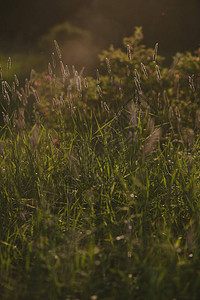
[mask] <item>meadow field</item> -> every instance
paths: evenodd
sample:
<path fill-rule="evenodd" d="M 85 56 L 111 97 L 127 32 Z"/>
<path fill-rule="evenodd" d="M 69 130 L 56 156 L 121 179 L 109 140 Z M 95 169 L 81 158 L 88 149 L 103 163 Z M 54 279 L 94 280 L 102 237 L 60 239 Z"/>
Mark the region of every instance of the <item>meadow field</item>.
<path fill-rule="evenodd" d="M 133 36 L 124 38 L 120 49 L 116 49 L 112 46 L 99 55 L 99 63 L 93 77 L 84 75 L 85 69 L 76 70 L 76 66 L 65 65 L 58 42 L 54 40 L 54 52 L 49 54 L 43 72 L 35 71 L 31 66 L 30 74 L 24 73 L 26 77 L 18 76 L 14 58 L 4 56 L 0 71 L 1 86 L 0 101 L 1 108 L 0 125 L 0 299 L 61 299 L 65 300 L 86 299 L 96 300 L 135 299 L 183 300 L 200 299 L 200 138 L 200 48 L 194 52 L 178 53 L 172 58 L 172 64 L 167 66 L 157 43 L 148 49 L 142 42 L 143 38 L 142 28 L 136 27 Z"/>

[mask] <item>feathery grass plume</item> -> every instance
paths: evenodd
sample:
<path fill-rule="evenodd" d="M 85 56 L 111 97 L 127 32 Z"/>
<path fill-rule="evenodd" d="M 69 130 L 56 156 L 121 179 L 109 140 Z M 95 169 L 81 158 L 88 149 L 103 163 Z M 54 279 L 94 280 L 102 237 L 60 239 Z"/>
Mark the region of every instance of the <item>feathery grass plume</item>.
<path fill-rule="evenodd" d="M 100 85 L 97 85 L 99 96 L 102 97 L 102 91 Z"/>
<path fill-rule="evenodd" d="M 71 98 L 72 94 L 71 96 L 72 85 L 70 84 L 67 88 L 67 97 L 68 99 Z"/>
<path fill-rule="evenodd" d="M 77 78 L 78 76 L 78 72 L 79 71 L 75 70 L 74 77 Z"/>
<path fill-rule="evenodd" d="M 5 91 L 5 100 L 6 100 L 8 105 L 10 105 L 10 97 L 7 91 Z"/>
<path fill-rule="evenodd" d="M 25 107 L 28 103 L 28 100 L 25 92 L 23 88 L 21 88 L 22 98 L 22 102 Z"/>
<path fill-rule="evenodd" d="M 100 82 L 100 74 L 98 68 L 97 71 L 97 81 Z"/>
<path fill-rule="evenodd" d="M 48 64 L 48 72 L 51 77 L 53 76 L 53 72 L 50 61 Z"/>
<path fill-rule="evenodd" d="M 138 106 L 139 100 L 139 94 L 137 89 L 135 89 L 134 102 L 135 100 L 136 106 Z"/>
<path fill-rule="evenodd" d="M 30 86 L 29 81 L 26 77 L 25 82 L 25 91 L 26 97 L 29 97 L 30 95 Z"/>
<path fill-rule="evenodd" d="M 38 125 L 35 124 L 32 129 L 31 131 L 30 138 L 30 144 L 32 149 L 35 150 L 38 144 L 39 136 L 39 129 Z"/>
<path fill-rule="evenodd" d="M 0 80 L 4 79 L 3 78 L 3 73 L 1 65 L 0 66 Z"/>
<path fill-rule="evenodd" d="M 128 65 L 126 65 L 126 73 L 129 78 L 130 75 L 130 70 Z"/>
<path fill-rule="evenodd" d="M 162 130 L 161 128 L 157 128 L 148 138 L 145 142 L 144 144 L 144 148 L 143 151 L 144 155 L 150 154 L 156 147 L 156 146 L 160 140 L 160 139 L 162 135 Z"/>
<path fill-rule="evenodd" d="M 58 44 L 56 40 L 54 40 L 54 43 L 57 54 L 60 60 L 61 58 L 62 60 L 62 57 L 60 49 Z"/>
<path fill-rule="evenodd" d="M 189 85 L 193 92 L 195 91 L 194 82 L 194 73 L 193 75 L 188 77 L 189 83 Z"/>
<path fill-rule="evenodd" d="M 2 81 L 2 93 L 4 98 L 7 102 L 8 106 L 10 103 L 10 98 L 8 93 L 6 89 L 6 81 Z"/>
<path fill-rule="evenodd" d="M 136 68 L 134 71 L 135 71 L 135 76 L 137 79 L 139 83 L 140 81 L 140 77 L 138 72 Z"/>
<path fill-rule="evenodd" d="M 70 72 L 68 66 L 66 64 L 65 68 L 65 72 L 68 79 L 70 76 Z"/>
<path fill-rule="evenodd" d="M 141 62 L 141 64 L 142 70 L 144 74 L 147 79 L 149 78 L 148 73 L 144 64 Z"/>
<path fill-rule="evenodd" d="M 156 65 L 157 79 L 160 80 L 161 80 L 161 75 L 158 65 Z"/>
<path fill-rule="evenodd" d="M 87 90 L 88 87 L 88 82 L 86 76 L 84 79 L 84 85 Z"/>
<path fill-rule="evenodd" d="M 80 76 L 77 76 L 77 88 L 78 92 L 81 92 L 82 88 Z"/>
<path fill-rule="evenodd" d="M 109 59 L 106 57 L 106 62 L 108 73 L 111 74 L 112 70 L 111 72 L 111 67 Z"/>
<path fill-rule="evenodd" d="M 72 99 L 72 95 L 71 91 L 72 87 L 70 84 L 67 89 L 67 97 L 68 101 L 69 109 L 72 110 L 73 104 Z"/>
<path fill-rule="evenodd" d="M 182 120 L 181 119 L 180 111 L 177 105 L 175 108 L 175 113 L 178 120 Z"/>
<path fill-rule="evenodd" d="M 15 82 L 17 87 L 19 87 L 19 81 L 17 75 L 15 73 L 14 78 Z"/>
<path fill-rule="evenodd" d="M 9 57 L 8 60 L 7 65 L 9 71 L 11 68 L 11 57 Z"/>
<path fill-rule="evenodd" d="M 40 102 L 40 99 L 38 94 L 36 90 L 37 89 L 35 89 L 31 86 L 30 88 L 32 91 L 36 101 L 39 105 Z"/>
<path fill-rule="evenodd" d="M 104 109 L 107 110 L 105 111 L 109 113 L 110 111 L 109 107 L 106 102 L 103 103 L 104 107 Z"/>
<path fill-rule="evenodd" d="M 8 115 L 3 112 L 2 111 L 3 119 L 5 124 L 8 125 L 10 124 L 10 120 Z"/>
<path fill-rule="evenodd" d="M 62 61 L 60 61 L 60 65 L 62 78 L 63 84 L 65 81 L 67 76 L 66 75 L 65 69 L 64 65 Z"/>
<path fill-rule="evenodd" d="M 21 103 L 22 101 L 22 95 L 21 94 L 17 89 L 16 92 L 18 98 Z"/>
<path fill-rule="evenodd" d="M 5 81 L 5 85 L 10 92 L 13 90 L 11 88 L 7 81 Z"/>
<path fill-rule="evenodd" d="M 166 89 L 165 91 L 164 89 L 163 94 L 164 101 L 168 108 L 169 108 L 169 99 L 167 93 Z"/>
<path fill-rule="evenodd" d="M 155 46 L 154 50 L 153 61 L 156 62 L 157 55 L 158 51 L 158 43 L 156 43 Z"/>
<path fill-rule="evenodd" d="M 2 81 L 2 92 L 4 99 L 5 97 L 6 89 L 5 82 L 6 81 Z"/>
<path fill-rule="evenodd" d="M 56 53 L 52 52 L 52 57 L 51 55 L 52 59 L 52 63 L 54 70 L 56 67 L 56 65 L 55 54 Z"/>
<path fill-rule="evenodd" d="M 137 89 L 139 93 L 140 91 L 141 93 L 141 87 L 139 82 L 137 78 L 135 77 L 134 76 L 134 81 Z"/>
<path fill-rule="evenodd" d="M 129 44 L 127 44 L 127 56 L 130 61 L 131 59 L 131 49 Z"/>

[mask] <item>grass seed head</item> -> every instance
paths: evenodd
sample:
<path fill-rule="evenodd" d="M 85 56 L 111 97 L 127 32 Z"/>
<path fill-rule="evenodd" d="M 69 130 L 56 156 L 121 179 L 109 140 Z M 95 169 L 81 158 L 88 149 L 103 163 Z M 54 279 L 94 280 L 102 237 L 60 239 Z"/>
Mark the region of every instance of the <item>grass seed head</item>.
<path fill-rule="evenodd" d="M 160 80 L 161 80 L 161 75 L 160 70 L 158 66 L 159 65 L 156 65 L 157 79 Z"/>
<path fill-rule="evenodd" d="M 48 72 L 51 77 L 53 76 L 53 72 L 50 61 L 48 64 Z"/>
<path fill-rule="evenodd" d="M 52 52 L 52 63 L 54 70 L 56 67 L 56 65 L 55 54 L 56 53 Z"/>
<path fill-rule="evenodd" d="M 131 59 L 131 49 L 129 44 L 127 44 L 127 56 L 130 61 Z"/>
<path fill-rule="evenodd" d="M 108 73 L 111 74 L 112 70 L 111 72 L 111 67 L 109 59 L 106 57 L 106 62 Z"/>
<path fill-rule="evenodd" d="M 134 80 L 136 87 L 139 93 L 140 91 L 141 93 L 141 87 L 139 82 L 137 78 L 135 76 Z"/>
<path fill-rule="evenodd" d="M 62 57 L 60 49 L 58 44 L 56 40 L 54 40 L 54 43 L 57 54 L 60 60 L 61 58 L 62 60 Z"/>
<path fill-rule="evenodd" d="M 148 77 L 148 73 L 144 64 L 141 62 L 141 64 L 142 70 L 146 78 L 148 79 L 149 75 Z"/>
<path fill-rule="evenodd" d="M 8 58 L 8 62 L 7 65 L 9 71 L 11 68 L 11 57 Z"/>
<path fill-rule="evenodd" d="M 100 85 L 97 85 L 99 96 L 102 97 L 102 91 Z"/>
<path fill-rule="evenodd" d="M 154 52 L 153 61 L 156 62 L 157 55 L 158 51 L 158 43 L 155 44 Z"/>
<path fill-rule="evenodd" d="M 17 86 L 18 88 L 19 86 L 19 81 L 17 75 L 15 74 L 14 76 L 15 82 Z"/>
<path fill-rule="evenodd" d="M 135 71 L 135 76 L 137 79 L 139 83 L 140 81 L 140 77 L 138 72 L 136 68 L 134 71 Z"/>

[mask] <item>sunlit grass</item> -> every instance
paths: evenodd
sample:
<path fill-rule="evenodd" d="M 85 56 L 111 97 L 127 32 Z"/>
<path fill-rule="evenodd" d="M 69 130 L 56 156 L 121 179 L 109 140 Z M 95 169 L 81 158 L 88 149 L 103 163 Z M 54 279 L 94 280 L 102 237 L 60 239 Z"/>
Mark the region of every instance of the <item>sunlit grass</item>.
<path fill-rule="evenodd" d="M 10 104 L 7 96 L 3 98 L 1 103 L 4 114 L 4 121 L 1 126 L 0 157 L 0 299 L 184 299 L 198 299 L 199 291 L 199 209 L 200 184 L 199 179 L 199 140 L 198 109 L 199 89 L 195 80 L 195 91 L 184 81 L 177 84 L 176 70 L 170 69 L 171 77 L 160 66 L 162 79 L 151 73 L 154 65 L 152 59 L 153 49 L 147 49 L 147 53 L 136 44 L 134 53 L 141 54 L 149 75 L 148 79 L 139 71 L 140 59 L 131 62 L 122 51 L 112 49 L 101 56 L 111 57 L 109 71 L 105 71 L 108 60 L 104 61 L 105 69 L 97 78 L 88 78 L 88 85 L 85 84 L 85 78 L 73 68 L 70 68 L 71 75 L 66 75 L 57 58 L 56 77 L 51 74 L 34 74 L 34 79 L 24 86 L 25 93 L 17 86 L 22 95 L 17 97 L 16 90 L 10 93 Z M 12 76 L 4 73 L 7 81 L 17 72 L 15 62 L 20 60 L 14 56 Z M 131 74 L 137 74 L 136 85 Z M 177 100 L 177 89 L 182 98 Z M 127 63 L 131 71 L 127 76 Z M 39 99 L 34 95 L 37 88 Z M 183 72 L 181 63 L 179 73 Z M 3 57 L 5 66 L 7 58 Z"/>

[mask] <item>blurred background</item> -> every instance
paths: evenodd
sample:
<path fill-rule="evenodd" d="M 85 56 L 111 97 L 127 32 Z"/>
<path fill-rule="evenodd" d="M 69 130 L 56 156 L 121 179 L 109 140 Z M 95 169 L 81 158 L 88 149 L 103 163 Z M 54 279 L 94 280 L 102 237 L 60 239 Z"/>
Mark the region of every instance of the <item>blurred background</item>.
<path fill-rule="evenodd" d="M 3 67 L 10 55 L 12 58 L 14 71 L 24 76 L 32 67 L 39 71 L 46 71 L 48 62 L 51 58 L 51 54 L 54 50 L 52 41 L 56 38 L 62 50 L 65 64 L 74 65 L 78 68 L 86 67 L 86 75 L 93 73 L 97 66 L 98 62 L 98 55 L 102 50 L 108 48 L 111 43 L 116 47 L 122 47 L 122 38 L 132 34 L 135 26 L 142 26 L 144 34 L 144 43 L 150 47 L 154 47 L 155 43 L 159 42 L 159 53 L 170 59 L 177 52 L 192 51 L 200 47 L 200 0 L 98 0 L 14 0 L 1 1 L 0 36 L 0 63 Z"/>

